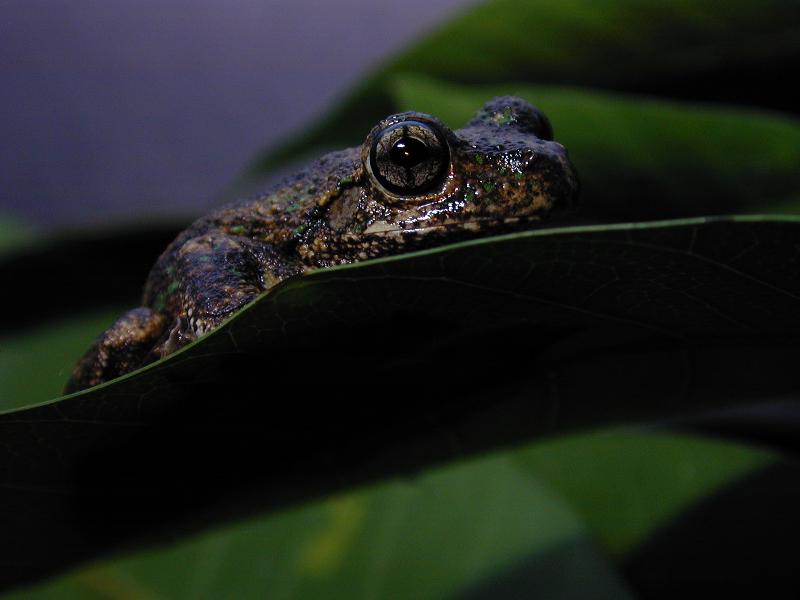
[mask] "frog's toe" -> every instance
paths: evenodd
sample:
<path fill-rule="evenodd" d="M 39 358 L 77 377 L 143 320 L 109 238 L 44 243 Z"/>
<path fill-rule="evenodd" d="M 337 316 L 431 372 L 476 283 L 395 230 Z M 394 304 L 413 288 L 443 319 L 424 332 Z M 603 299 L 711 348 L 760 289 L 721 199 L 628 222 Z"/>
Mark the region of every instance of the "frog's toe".
<path fill-rule="evenodd" d="M 197 338 L 189 328 L 187 319 L 178 316 L 172 323 L 148 354 L 147 363 L 166 357 Z"/>
<path fill-rule="evenodd" d="M 111 327 L 101 334 L 77 364 L 65 388 L 65 393 L 71 393 L 100 384 L 138 368 L 149 362 L 148 356 L 153 346 L 164 334 L 168 322 L 165 316 L 148 308 L 141 307 L 129 311 L 114 322 Z"/>

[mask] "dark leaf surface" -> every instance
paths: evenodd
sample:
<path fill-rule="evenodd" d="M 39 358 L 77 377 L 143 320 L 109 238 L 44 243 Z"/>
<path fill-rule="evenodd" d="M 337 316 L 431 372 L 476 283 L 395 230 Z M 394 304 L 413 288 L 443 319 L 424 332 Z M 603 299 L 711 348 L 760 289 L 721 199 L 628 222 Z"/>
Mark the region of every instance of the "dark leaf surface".
<path fill-rule="evenodd" d="M 767 216 L 544 230 L 460 244 L 431 251 L 318 272 L 277 287 L 212 334 L 170 358 L 120 380 L 62 400 L 0 415 L 3 528 L 7 541 L 2 582 L 20 581 L 106 551 L 198 528 L 235 515 L 281 505 L 504 444 L 581 427 L 691 413 L 703 409 L 796 396 L 800 287 L 797 219 Z"/>

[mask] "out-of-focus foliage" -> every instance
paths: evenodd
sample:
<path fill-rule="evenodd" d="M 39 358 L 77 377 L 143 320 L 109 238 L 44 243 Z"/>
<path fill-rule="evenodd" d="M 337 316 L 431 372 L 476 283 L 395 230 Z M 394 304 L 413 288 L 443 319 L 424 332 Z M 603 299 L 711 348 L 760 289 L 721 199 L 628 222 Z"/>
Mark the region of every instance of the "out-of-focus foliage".
<path fill-rule="evenodd" d="M 652 531 L 686 507 L 716 490 L 721 485 L 775 460 L 765 453 L 716 442 L 668 435 L 644 435 L 613 431 L 561 439 L 436 470 L 415 478 L 397 480 L 207 534 L 168 547 L 82 569 L 54 583 L 7 596 L 26 600 L 110 597 L 212 599 L 222 597 L 345 598 L 349 600 L 394 597 L 428 599 L 465 597 L 487 587 L 498 597 L 505 584 L 549 599 L 581 598 L 589 589 L 593 599 L 634 599 L 614 566 Z"/>
<path fill-rule="evenodd" d="M 277 150 L 266 153 L 254 164 L 251 174 L 257 174 L 293 158 L 360 143 L 377 120 L 400 109 L 394 84 L 397 76 L 406 74 L 471 85 L 508 83 L 561 84 L 642 93 L 688 100 L 797 110 L 797 91 L 786 85 L 786 77 L 800 56 L 796 33 L 800 15 L 800 5 L 782 0 L 734 0 L 722 6 L 716 0 L 674 0 L 667 2 L 628 0 L 494 0 L 482 3 L 415 44 L 369 77 L 310 129 Z"/>

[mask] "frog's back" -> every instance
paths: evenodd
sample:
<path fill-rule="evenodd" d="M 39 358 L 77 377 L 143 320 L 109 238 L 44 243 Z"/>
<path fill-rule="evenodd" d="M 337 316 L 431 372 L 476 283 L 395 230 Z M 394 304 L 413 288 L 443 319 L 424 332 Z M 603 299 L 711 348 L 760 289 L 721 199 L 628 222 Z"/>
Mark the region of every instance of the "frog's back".
<path fill-rule="evenodd" d="M 182 250 L 190 240 L 216 234 L 246 238 L 269 244 L 278 252 L 290 252 L 293 240 L 300 235 L 314 217 L 315 210 L 326 203 L 327 198 L 337 193 L 342 182 L 348 182 L 359 163 L 359 148 L 350 148 L 328 154 L 270 187 L 265 191 L 254 197 L 234 201 L 195 221 L 175 238 L 161 255 L 151 270 L 145 289 L 144 299 L 145 305 L 150 306 L 161 292 L 173 284 L 172 277 L 173 266 Z"/>

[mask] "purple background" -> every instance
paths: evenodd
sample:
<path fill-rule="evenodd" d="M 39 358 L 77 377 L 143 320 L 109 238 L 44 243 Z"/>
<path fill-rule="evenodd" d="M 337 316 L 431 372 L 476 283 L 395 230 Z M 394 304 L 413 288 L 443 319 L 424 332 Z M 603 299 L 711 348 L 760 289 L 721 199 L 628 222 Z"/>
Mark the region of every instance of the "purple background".
<path fill-rule="evenodd" d="M 370 69 L 411 40 L 474 0 L 405 0 L 396 3 L 371 0 L 216 0 L 5 0 L 0 35 L 0 215 L 16 215 L 37 225 L 75 224 L 139 218 L 155 213 L 200 212 L 212 204 L 259 150 L 299 131 Z"/>

